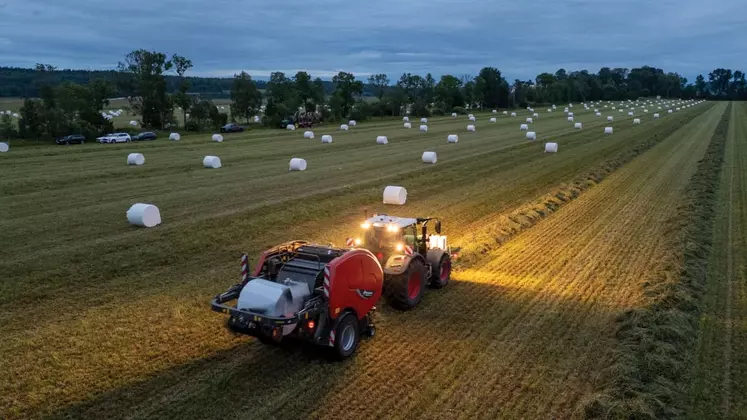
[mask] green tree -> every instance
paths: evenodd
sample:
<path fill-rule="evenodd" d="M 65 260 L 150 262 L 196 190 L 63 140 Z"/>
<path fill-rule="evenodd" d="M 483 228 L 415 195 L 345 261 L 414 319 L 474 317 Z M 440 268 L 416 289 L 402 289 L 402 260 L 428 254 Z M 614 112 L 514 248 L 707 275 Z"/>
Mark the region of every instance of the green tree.
<path fill-rule="evenodd" d="M 293 77 L 294 89 L 297 94 L 301 104 L 306 112 L 313 112 L 315 105 L 313 100 L 314 94 L 314 86 L 310 75 L 304 71 L 300 71 Z"/>
<path fill-rule="evenodd" d="M 124 79 L 134 93 L 129 99 L 132 110 L 137 114 L 142 116 L 144 126 L 163 129 L 173 118 L 173 103 L 167 93 L 164 74 L 172 69 L 174 64 L 164 53 L 140 49 L 127 54 L 124 62 L 119 64 L 119 70 L 132 76 L 128 79 Z"/>
<path fill-rule="evenodd" d="M 442 76 L 435 88 L 435 97 L 438 102 L 442 104 L 445 111 L 452 111 L 455 106 L 464 106 L 464 99 L 462 93 L 462 81 L 456 77 L 447 74 Z"/>
<path fill-rule="evenodd" d="M 184 74 L 191 68 L 193 67 L 191 60 L 185 58 L 185 57 L 174 54 L 171 59 L 174 66 L 174 69 L 180 80 L 178 90 L 174 95 L 173 102 L 182 109 L 183 115 L 184 126 L 186 129 L 187 121 L 187 116 L 194 102 L 192 97 L 187 92 L 190 87 L 190 82 L 184 78 Z"/>
<path fill-rule="evenodd" d="M 231 90 L 231 114 L 234 116 L 242 116 L 248 123 L 252 116 L 256 114 L 262 102 L 261 92 L 257 88 L 250 75 L 243 71 L 235 76 Z"/>
<path fill-rule="evenodd" d="M 8 141 L 18 136 L 13 118 L 9 115 L 5 113 L 0 113 L 0 139 Z"/>
<path fill-rule="evenodd" d="M 696 94 L 706 96 L 706 84 L 704 76 L 700 74 L 696 77 L 695 86 Z"/>
<path fill-rule="evenodd" d="M 481 106 L 485 106 L 491 108 L 506 107 L 508 103 L 508 94 L 509 92 L 508 85 L 501 75 L 498 69 L 491 67 L 486 67 L 480 70 L 479 74 L 475 79 L 475 86 L 477 93 L 477 99 L 481 102 Z"/>
<path fill-rule="evenodd" d="M 341 116 L 345 117 L 349 115 L 350 111 L 358 96 L 362 94 L 363 90 L 363 83 L 356 80 L 354 74 L 343 72 L 339 72 L 332 80 L 335 85 L 335 89 L 333 94 L 339 101 L 339 105 Z"/>
<path fill-rule="evenodd" d="M 369 77 L 368 82 L 373 88 L 375 96 L 379 99 L 380 103 L 383 98 L 387 88 L 389 87 L 390 81 L 386 74 L 377 74 Z"/>

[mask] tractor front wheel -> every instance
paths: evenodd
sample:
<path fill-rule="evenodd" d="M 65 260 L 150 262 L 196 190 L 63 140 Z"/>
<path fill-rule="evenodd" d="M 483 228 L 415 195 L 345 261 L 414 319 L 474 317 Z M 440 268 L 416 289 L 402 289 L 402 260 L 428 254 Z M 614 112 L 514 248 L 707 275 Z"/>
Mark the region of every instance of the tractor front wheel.
<path fill-rule="evenodd" d="M 403 310 L 409 310 L 418 305 L 422 298 L 425 289 L 426 281 L 426 272 L 425 267 L 419 258 L 411 261 L 407 270 L 401 275 L 394 279 L 393 290 L 393 305 L 397 308 Z"/>
<path fill-rule="evenodd" d="M 447 285 L 450 279 L 451 271 L 451 260 L 450 255 L 446 254 L 442 256 L 438 267 L 434 267 L 430 281 L 430 286 L 435 289 L 440 289 Z"/>
<path fill-rule="evenodd" d="M 359 321 L 352 313 L 348 313 L 340 320 L 335 330 L 334 355 L 339 361 L 347 358 L 354 354 L 360 343 L 360 332 Z"/>

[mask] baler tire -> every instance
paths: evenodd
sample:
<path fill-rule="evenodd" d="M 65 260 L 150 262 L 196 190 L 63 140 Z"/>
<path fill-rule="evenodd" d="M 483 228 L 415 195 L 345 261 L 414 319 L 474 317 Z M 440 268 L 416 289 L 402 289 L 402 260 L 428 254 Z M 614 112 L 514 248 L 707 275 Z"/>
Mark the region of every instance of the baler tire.
<path fill-rule="evenodd" d="M 420 259 L 415 259 L 410 262 L 408 269 L 402 274 L 393 279 L 392 290 L 393 306 L 398 309 L 403 310 L 409 310 L 417 306 L 422 299 L 427 281 L 425 267 Z M 414 276 L 419 276 L 419 285 L 409 284 L 415 280 Z"/>
<path fill-rule="evenodd" d="M 449 255 L 445 253 L 442 257 L 439 263 L 438 267 L 435 267 L 432 273 L 430 284 L 431 288 L 440 289 L 444 287 L 448 284 L 450 280 L 451 270 L 451 259 Z"/>
<path fill-rule="evenodd" d="M 358 319 L 351 312 L 343 316 L 338 323 L 335 329 L 335 335 L 336 339 L 333 347 L 335 359 L 343 360 L 353 355 L 360 345 L 360 328 Z M 348 337 L 349 333 L 350 335 L 352 329 L 352 337 Z M 348 340 L 352 340 L 352 342 L 348 342 Z"/>

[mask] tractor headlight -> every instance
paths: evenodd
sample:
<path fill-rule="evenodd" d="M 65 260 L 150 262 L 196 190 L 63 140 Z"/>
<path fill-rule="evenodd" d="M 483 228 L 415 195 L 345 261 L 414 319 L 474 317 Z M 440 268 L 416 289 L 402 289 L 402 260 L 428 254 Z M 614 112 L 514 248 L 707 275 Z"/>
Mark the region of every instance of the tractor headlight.
<path fill-rule="evenodd" d="M 362 240 L 360 238 L 356 238 L 354 241 L 355 245 L 359 246 L 360 245 L 362 244 Z"/>
<path fill-rule="evenodd" d="M 396 246 L 396 251 L 399 251 L 400 252 L 404 250 L 404 245 L 402 243 L 398 243 Z"/>
<path fill-rule="evenodd" d="M 367 222 L 365 222 L 361 224 L 360 227 L 365 230 L 366 229 L 370 228 L 370 224 Z"/>
<path fill-rule="evenodd" d="M 397 232 L 399 231 L 399 227 L 398 226 L 393 224 L 389 224 L 387 227 L 387 230 L 390 232 Z"/>

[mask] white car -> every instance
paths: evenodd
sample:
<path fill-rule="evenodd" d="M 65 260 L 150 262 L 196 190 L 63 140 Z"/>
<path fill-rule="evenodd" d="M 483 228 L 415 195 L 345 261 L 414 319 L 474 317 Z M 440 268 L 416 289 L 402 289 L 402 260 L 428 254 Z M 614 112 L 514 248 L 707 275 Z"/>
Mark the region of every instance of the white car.
<path fill-rule="evenodd" d="M 107 143 L 111 144 L 116 143 L 131 142 L 131 138 L 129 134 L 125 133 L 116 133 L 112 134 L 108 134 L 105 136 L 96 139 L 101 143 Z"/>

